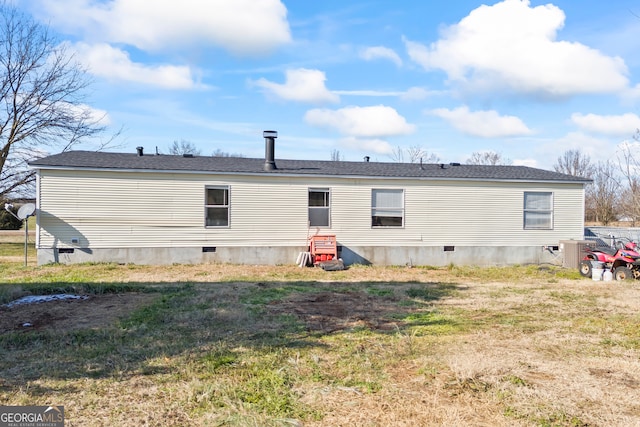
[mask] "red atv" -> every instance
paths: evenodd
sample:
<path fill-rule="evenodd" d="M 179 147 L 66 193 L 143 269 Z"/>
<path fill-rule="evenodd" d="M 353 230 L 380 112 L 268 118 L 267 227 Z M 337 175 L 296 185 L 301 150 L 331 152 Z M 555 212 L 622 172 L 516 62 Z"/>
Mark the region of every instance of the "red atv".
<path fill-rule="evenodd" d="M 614 244 L 619 248 L 605 246 L 593 248 L 589 247 L 585 247 L 585 255 L 583 259 L 579 264 L 579 270 L 581 275 L 585 277 L 591 277 L 593 268 L 592 261 L 603 263 L 605 269 L 611 271 L 615 280 L 628 280 L 640 278 L 640 255 L 639 248 L 635 243 L 628 239 L 621 239 L 627 242 L 619 241 Z"/>

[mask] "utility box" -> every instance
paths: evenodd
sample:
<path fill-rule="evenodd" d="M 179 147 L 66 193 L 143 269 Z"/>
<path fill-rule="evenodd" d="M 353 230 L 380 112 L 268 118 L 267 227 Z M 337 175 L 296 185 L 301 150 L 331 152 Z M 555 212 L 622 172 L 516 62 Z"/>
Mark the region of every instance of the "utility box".
<path fill-rule="evenodd" d="M 591 248 L 595 248 L 595 241 L 589 240 L 564 240 L 560 242 L 560 249 L 563 254 L 563 267 L 570 268 L 578 268 L 580 261 L 585 257 L 585 249 L 589 247 Z"/>
<path fill-rule="evenodd" d="M 336 235 L 314 235 L 309 239 L 310 243 L 310 252 L 314 259 L 314 263 L 336 259 L 338 257 Z"/>

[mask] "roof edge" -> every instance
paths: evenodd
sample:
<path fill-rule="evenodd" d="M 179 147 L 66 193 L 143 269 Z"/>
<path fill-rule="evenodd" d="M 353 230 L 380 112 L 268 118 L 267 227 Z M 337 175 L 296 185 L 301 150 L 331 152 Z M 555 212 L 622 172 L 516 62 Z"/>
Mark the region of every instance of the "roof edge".
<path fill-rule="evenodd" d="M 321 175 L 313 175 L 298 173 L 281 173 L 275 174 L 268 172 L 241 172 L 194 170 L 173 170 L 169 169 L 157 170 L 153 169 L 117 168 L 108 168 L 65 166 L 35 165 L 28 164 L 32 169 L 61 170 L 79 170 L 99 172 L 153 173 L 160 174 L 164 173 L 177 174 L 194 175 L 198 174 L 203 175 L 259 176 L 280 177 L 286 178 L 297 177 L 304 177 L 309 178 L 318 177 Z M 323 175 L 320 177 L 346 179 L 360 179 L 383 180 L 447 181 L 484 182 L 512 182 L 517 183 L 528 182 L 532 183 L 577 184 L 587 185 L 594 181 L 590 179 L 560 180 L 521 178 L 523 179 L 509 178 L 475 178 L 453 177 L 428 177 L 406 176 L 385 176 L 363 175 L 353 175 L 343 174 L 341 175 Z"/>

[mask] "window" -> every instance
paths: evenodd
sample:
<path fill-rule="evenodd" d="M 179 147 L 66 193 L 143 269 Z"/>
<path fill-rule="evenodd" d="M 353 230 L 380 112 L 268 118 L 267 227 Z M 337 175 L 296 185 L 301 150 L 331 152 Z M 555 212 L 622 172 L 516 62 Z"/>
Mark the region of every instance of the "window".
<path fill-rule="evenodd" d="M 403 190 L 393 189 L 372 189 L 372 227 L 402 227 L 404 222 L 404 194 Z"/>
<path fill-rule="evenodd" d="M 205 190 L 206 194 L 205 207 L 205 225 L 208 227 L 229 227 L 229 187 L 206 187 Z"/>
<path fill-rule="evenodd" d="M 309 226 L 322 227 L 330 227 L 330 193 L 328 188 L 310 188 L 308 194 L 308 216 Z"/>
<path fill-rule="evenodd" d="M 553 192 L 524 192 L 524 229 L 552 229 L 553 225 Z"/>

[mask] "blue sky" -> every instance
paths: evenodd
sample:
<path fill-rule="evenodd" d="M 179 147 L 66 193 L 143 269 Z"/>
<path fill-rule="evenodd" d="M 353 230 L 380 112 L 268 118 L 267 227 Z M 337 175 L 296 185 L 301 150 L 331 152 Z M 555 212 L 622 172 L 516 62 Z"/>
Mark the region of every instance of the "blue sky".
<path fill-rule="evenodd" d="M 135 152 L 135 146 L 143 146 L 147 152 L 166 151 L 173 141 L 189 140 L 206 156 L 217 150 L 258 158 L 264 155 L 263 129 L 278 130 L 276 158 L 329 160 L 336 149 L 344 160 L 361 160 L 365 155 L 376 161 L 392 161 L 391 153 L 398 148 L 419 147 L 446 162 L 464 162 L 474 152 L 495 151 L 513 163 L 549 169 L 565 150 L 580 149 L 594 160 L 612 158 L 618 145 L 630 141 L 640 123 L 640 1 L 557 0 L 552 3 L 520 0 L 488 1 L 455 0 L 450 2 L 414 1 L 274 0 L 110 0 L 15 0 L 16 5 L 50 27 L 90 71 L 93 81 L 87 103 L 105 118 L 111 132 L 124 128 L 117 151 Z"/>

